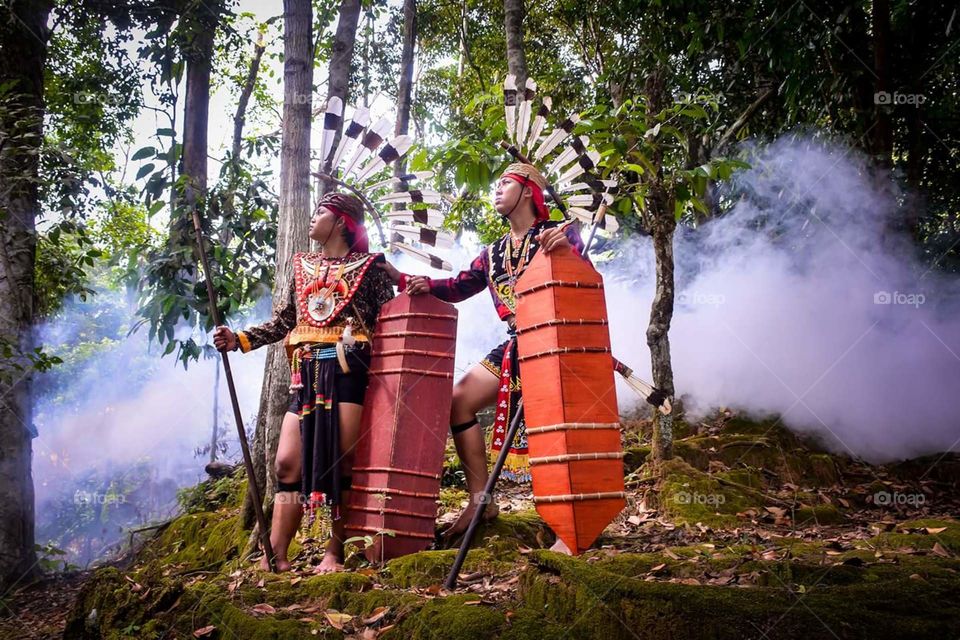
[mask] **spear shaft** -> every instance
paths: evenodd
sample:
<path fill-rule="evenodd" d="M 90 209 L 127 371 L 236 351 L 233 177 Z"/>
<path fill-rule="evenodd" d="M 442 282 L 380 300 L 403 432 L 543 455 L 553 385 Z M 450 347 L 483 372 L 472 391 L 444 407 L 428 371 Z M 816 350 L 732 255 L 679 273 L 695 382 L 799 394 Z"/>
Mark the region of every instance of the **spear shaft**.
<path fill-rule="evenodd" d="M 276 573 L 276 564 L 262 505 L 262 498 L 256 480 L 256 476 L 239 406 L 238 398 L 227 352 L 222 350 L 221 357 L 239 437 L 248 483 L 248 489 L 251 493 L 253 505 L 260 534 L 261 543 L 266 554 L 271 572 Z M 205 277 L 210 313 L 214 326 L 221 325 L 218 308 L 216 293 L 213 286 L 212 273 L 203 243 L 200 218 L 196 205 L 192 205 L 192 215 L 197 247 Z"/>

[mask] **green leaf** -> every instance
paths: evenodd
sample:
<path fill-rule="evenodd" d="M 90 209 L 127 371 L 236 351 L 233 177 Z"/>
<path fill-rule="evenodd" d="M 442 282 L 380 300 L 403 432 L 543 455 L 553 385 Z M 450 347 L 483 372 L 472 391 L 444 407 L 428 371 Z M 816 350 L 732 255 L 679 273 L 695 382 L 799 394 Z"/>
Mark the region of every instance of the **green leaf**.
<path fill-rule="evenodd" d="M 134 155 L 131 158 L 131 160 L 141 160 L 152 156 L 156 154 L 156 149 L 152 146 L 146 146 L 136 151 Z"/>
<path fill-rule="evenodd" d="M 155 167 L 154 163 L 148 163 L 140 167 L 138 171 L 135 179 L 139 180 L 143 178 L 154 171 Z"/>

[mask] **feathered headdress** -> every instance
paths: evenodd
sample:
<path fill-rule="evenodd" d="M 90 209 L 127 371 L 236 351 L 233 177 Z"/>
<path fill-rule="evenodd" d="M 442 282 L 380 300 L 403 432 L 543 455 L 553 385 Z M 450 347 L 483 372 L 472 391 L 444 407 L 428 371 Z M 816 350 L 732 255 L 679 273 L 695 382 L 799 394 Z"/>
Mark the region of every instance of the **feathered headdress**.
<path fill-rule="evenodd" d="M 344 128 L 344 104 L 338 96 L 330 96 L 327 103 L 321 140 L 320 157 L 321 172 L 315 173 L 321 180 L 344 187 L 360 198 L 370 213 L 380 233 L 382 244 L 386 247 L 403 251 L 438 268 L 452 269 L 448 263 L 408 244 L 408 239 L 430 246 L 452 246 L 452 236 L 447 232 L 432 228 L 442 223 L 443 215 L 439 209 L 442 194 L 418 185 L 431 178 L 434 172 L 413 172 L 385 179 L 381 175 L 402 159 L 414 143 L 414 137 L 405 134 L 386 139 L 395 126 L 386 116 L 372 124 L 368 107 L 359 106 L 354 109 L 349 124 Z M 384 232 L 383 221 L 388 221 L 389 240 Z M 335 148 L 334 143 L 342 128 L 342 134 Z"/>
<path fill-rule="evenodd" d="M 591 228 L 591 237 L 597 228 L 613 233 L 619 228 L 616 218 L 605 213 L 608 206 L 612 204 L 617 191 L 617 180 L 599 178 L 597 172 L 600 153 L 590 148 L 590 139 L 586 135 L 574 136 L 573 131 L 580 118 L 579 114 L 573 114 L 547 130 L 552 114 L 553 100 L 548 96 L 542 98 L 531 123 L 537 92 L 537 83 L 528 77 L 522 96 L 517 89 L 515 76 L 508 74 L 504 82 L 504 106 L 508 141 L 502 144 L 516 161 L 535 167 L 547 180 L 546 190 L 565 216 L 570 215 Z"/>

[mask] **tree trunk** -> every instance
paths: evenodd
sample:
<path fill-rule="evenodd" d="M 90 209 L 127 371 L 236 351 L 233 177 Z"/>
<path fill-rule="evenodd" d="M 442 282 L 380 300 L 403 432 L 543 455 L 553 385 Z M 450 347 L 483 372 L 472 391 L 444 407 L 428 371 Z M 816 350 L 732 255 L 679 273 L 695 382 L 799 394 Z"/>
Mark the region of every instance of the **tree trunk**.
<path fill-rule="evenodd" d="M 169 241 L 172 250 L 194 246 L 195 242 L 191 211 L 196 207 L 206 208 L 208 137 L 208 121 L 210 94 L 210 81 L 215 33 L 221 10 L 221 3 L 211 2 L 187 6 L 181 18 L 181 27 L 188 35 L 188 42 L 183 48 L 183 56 L 186 62 L 186 93 L 184 106 L 183 145 L 179 171 L 183 186 L 182 191 L 176 188 L 172 190 L 175 205 L 171 219 Z M 194 249 L 194 264 L 199 264 L 199 257 Z"/>
<path fill-rule="evenodd" d="M 890 56 L 889 52 L 890 28 L 890 11 L 889 0 L 874 0 L 872 4 L 872 27 L 873 37 L 874 71 L 876 77 L 875 94 L 882 92 L 887 93 L 890 89 Z M 884 166 L 889 168 L 892 164 L 893 147 L 891 121 L 890 115 L 892 108 L 881 104 L 875 104 L 875 125 L 872 135 L 874 141 L 872 151 L 877 161 Z"/>
<path fill-rule="evenodd" d="M 508 73 L 515 75 L 517 80 L 518 96 L 522 96 L 528 74 L 523 41 L 523 20 L 525 16 L 523 0 L 504 0 L 504 12 Z"/>
<path fill-rule="evenodd" d="M 656 151 L 650 159 L 656 171 L 649 176 L 649 186 L 646 204 L 649 215 L 656 265 L 656 285 L 647 332 L 647 343 L 650 350 L 654 386 L 664 391 L 672 403 L 674 394 L 672 367 L 670 355 L 669 330 L 672 319 L 674 299 L 674 269 L 673 238 L 676 222 L 673 205 L 669 192 L 663 183 L 662 152 Z M 647 102 L 648 127 L 654 126 L 654 116 L 666 107 L 667 97 L 664 68 L 658 67 L 648 76 L 644 91 Z M 672 415 L 664 416 L 654 409 L 653 442 L 652 451 L 654 462 L 658 464 L 672 457 Z"/>
<path fill-rule="evenodd" d="M 273 304 L 276 309 L 287 301 L 289 283 L 293 277 L 292 258 L 294 253 L 309 250 L 308 225 L 311 211 L 310 194 L 310 144 L 313 67 L 312 28 L 312 8 L 310 0 L 284 0 L 284 87 L 278 228 Z M 269 347 L 265 367 L 255 434 L 253 456 L 257 478 L 267 502 L 271 503 L 276 490 L 276 476 L 273 463 L 276 454 L 281 424 L 289 402 L 290 369 L 283 345 L 275 344 Z M 241 515 L 247 529 L 253 525 L 255 513 L 249 491 Z"/>
<path fill-rule="evenodd" d="M 215 28 L 211 28 L 218 18 L 217 10 L 201 2 L 190 26 L 194 29 L 193 38 L 188 48 L 190 52 L 186 57 L 186 94 L 185 98 L 181 176 L 187 176 L 185 192 L 188 207 L 194 206 L 205 193 L 207 184 L 208 120 L 210 93 L 210 84 Z"/>
<path fill-rule="evenodd" d="M 262 56 L 265 50 L 262 31 L 258 36 L 253 55 L 245 82 L 240 94 L 237 108 L 234 118 L 234 128 L 231 160 L 236 163 L 241 150 L 242 138 L 242 133 L 245 123 L 245 116 L 250 97 L 254 89 Z"/>
<path fill-rule="evenodd" d="M 404 17 L 403 42 L 400 65 L 400 76 L 398 86 L 397 120 L 394 135 L 400 135 L 407 134 L 409 130 L 416 38 L 416 0 L 404 0 L 403 11 Z M 406 165 L 405 160 L 396 163 L 394 171 L 395 175 L 402 175 L 405 171 Z"/>
<path fill-rule="evenodd" d="M 13 81 L 12 94 L 0 104 L 0 346 L 6 345 L 22 353 L 31 352 L 34 346 L 32 331 L 35 305 L 34 274 L 36 255 L 36 221 L 39 211 L 38 154 L 42 133 L 44 98 L 43 82 L 48 34 L 46 24 L 53 3 L 44 1 L 14 0 L 0 8 L 0 55 L 4 62 L 0 71 L 0 84 Z M 15 363 L 3 357 L 0 361 L 0 590 L 5 593 L 16 584 L 31 578 L 36 573 L 34 494 L 31 469 L 33 427 L 30 398 L 31 376 L 28 362 Z M 24 366 L 23 372 L 13 369 L 13 364 Z"/>
<path fill-rule="evenodd" d="M 328 97 L 337 96 L 346 104 L 348 100 L 350 70 L 353 56 L 360 11 L 360 0 L 343 0 L 340 7 L 337 29 L 335 35 L 329 67 L 328 80 Z M 340 133 L 339 131 L 333 145 L 336 149 Z M 321 184 L 319 191 L 323 192 L 325 185 Z M 326 165 L 323 170 L 330 171 L 330 166 Z"/>

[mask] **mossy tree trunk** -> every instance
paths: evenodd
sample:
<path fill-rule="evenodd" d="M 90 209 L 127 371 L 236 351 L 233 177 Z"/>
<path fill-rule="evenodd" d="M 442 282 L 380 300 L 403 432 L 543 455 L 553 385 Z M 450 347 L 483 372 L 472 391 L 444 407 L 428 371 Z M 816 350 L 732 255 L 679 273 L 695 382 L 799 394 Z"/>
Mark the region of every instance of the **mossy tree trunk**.
<path fill-rule="evenodd" d="M 674 394 L 673 375 L 670 353 L 669 330 L 673 315 L 674 295 L 674 266 L 673 237 L 676 221 L 672 199 L 663 179 L 663 151 L 657 146 L 650 159 L 655 171 L 648 176 L 646 207 L 649 215 L 656 265 L 656 285 L 646 337 L 651 356 L 652 372 L 654 385 L 665 392 L 672 403 Z M 654 126 L 657 114 L 667 106 L 667 94 L 665 82 L 665 69 L 658 65 L 648 76 L 644 90 L 650 127 Z M 653 440 L 652 454 L 655 464 L 670 459 L 673 454 L 672 415 L 664 416 L 654 409 Z"/>
<path fill-rule="evenodd" d="M 39 212 L 38 161 L 43 128 L 44 96 L 43 80 L 49 32 L 46 25 L 53 3 L 43 1 L 15 0 L 0 7 L 0 53 L 4 62 L 0 73 L 0 84 L 13 84 L 0 105 L 0 349 L 12 351 L 13 357 L 2 355 L 0 361 L 0 588 L 4 589 L 34 572 L 36 565 L 34 546 L 34 498 L 31 467 L 32 449 L 32 419 L 30 398 L 31 364 L 17 354 L 31 352 L 34 345 L 32 332 L 35 310 L 34 272 L 36 259 L 36 220 Z"/>
<path fill-rule="evenodd" d="M 309 183 L 310 177 L 310 143 L 313 66 L 314 52 L 312 46 L 312 8 L 310 0 L 284 0 L 284 100 L 283 107 L 279 206 L 273 305 L 275 309 L 285 303 L 292 274 L 292 257 L 297 252 L 309 250 L 308 225 L 311 211 Z M 269 346 L 265 367 L 254 441 L 254 463 L 258 482 L 268 503 L 272 503 L 277 481 L 273 463 L 276 453 L 282 421 L 289 402 L 290 369 L 282 343 Z M 255 515 L 251 495 L 248 491 L 241 519 L 245 528 L 252 527 Z"/>

